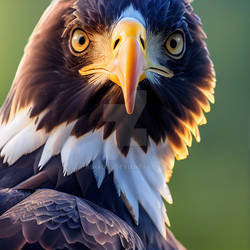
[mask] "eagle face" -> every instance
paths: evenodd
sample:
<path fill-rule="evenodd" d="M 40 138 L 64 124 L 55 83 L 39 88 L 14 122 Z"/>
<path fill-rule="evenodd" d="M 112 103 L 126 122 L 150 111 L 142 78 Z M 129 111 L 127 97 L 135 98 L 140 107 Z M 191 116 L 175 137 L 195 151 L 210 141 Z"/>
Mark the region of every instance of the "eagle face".
<path fill-rule="evenodd" d="M 31 118 L 44 111 L 48 111 L 39 124 L 38 129 L 44 128 L 48 131 L 63 123 L 77 120 L 72 133 L 79 137 L 95 129 L 104 128 L 104 139 L 108 138 L 112 133 L 116 133 L 118 147 L 124 155 L 128 154 L 131 137 L 139 144 L 146 153 L 150 137 L 157 144 L 167 139 L 179 160 L 186 157 L 188 153 L 186 145 L 191 146 L 192 138 L 191 133 L 200 141 L 197 125 L 206 123 L 203 111 L 208 112 L 210 108 L 209 101 L 214 102 L 213 96 L 215 84 L 215 80 L 213 66 L 209 58 L 209 54 L 204 42 L 205 35 L 202 30 L 199 18 L 194 14 L 188 1 L 120 1 L 119 5 L 116 1 L 93 1 L 59 1 L 65 9 L 58 15 L 61 10 L 55 11 L 47 18 L 43 18 L 33 34 L 27 47 L 23 64 L 15 80 L 17 88 L 13 89 L 10 98 L 15 100 L 7 108 L 2 120 L 7 121 L 11 112 L 32 104 Z M 125 128 L 132 118 L 134 127 L 146 129 L 146 135 L 141 136 L 131 128 Z M 119 106 L 114 104 L 125 104 Z"/>
<path fill-rule="evenodd" d="M 129 166 L 134 158 L 139 157 L 133 163 L 140 160 L 141 164 L 155 165 L 156 158 L 159 158 L 160 174 L 166 179 L 160 182 L 164 188 L 158 187 L 154 188 L 164 197 L 168 197 L 168 191 L 163 191 L 172 172 L 173 158 L 184 159 L 188 154 L 187 146 L 192 146 L 192 133 L 198 142 L 200 138 L 198 126 L 207 123 L 203 112 L 210 112 L 210 102 L 214 103 L 215 73 L 204 41 L 206 37 L 202 29 L 200 19 L 194 14 L 189 0 L 68 0 L 54 0 L 39 22 L 30 39 L 9 95 L 0 111 L 0 134 L 7 134 L 0 144 L 2 159 L 11 166 L 23 155 L 30 153 L 40 147 L 46 145 L 40 162 L 42 168 L 53 155 L 61 154 L 65 173 L 70 174 L 98 159 L 108 167 L 110 172 L 115 171 L 114 162 L 126 162 Z M 40 138 L 34 143 L 14 156 L 9 153 L 11 147 L 8 142 L 28 125 L 31 120 L 33 125 L 27 129 L 27 133 L 31 132 Z M 138 224 L 138 211 L 133 204 L 133 199 L 127 196 L 125 200 Z M 79 156 L 83 149 L 82 145 L 95 152 L 90 156 Z M 9 124 L 19 124 L 14 134 L 8 133 L 10 128 Z M 112 158 L 113 162 L 109 164 L 109 155 L 117 151 L 118 157 Z M 116 180 L 126 179 L 122 172 L 115 176 Z M 118 188 L 123 193 L 127 194 L 124 182 Z M 152 209 L 147 209 L 149 203 L 141 201 L 149 214 Z M 167 172 L 163 167 L 170 158 L 172 163 L 167 166 Z M 155 225 L 159 222 L 157 215 L 152 215 Z M 74 158 L 82 159 L 73 167 Z M 71 157 L 71 151 L 78 152 L 77 157 Z M 86 140 L 91 140 L 94 144 L 91 146 Z M 23 122 L 27 118 L 29 122 Z M 112 146 L 108 144 L 112 140 Z M 165 229 L 159 229 L 162 233 Z"/>

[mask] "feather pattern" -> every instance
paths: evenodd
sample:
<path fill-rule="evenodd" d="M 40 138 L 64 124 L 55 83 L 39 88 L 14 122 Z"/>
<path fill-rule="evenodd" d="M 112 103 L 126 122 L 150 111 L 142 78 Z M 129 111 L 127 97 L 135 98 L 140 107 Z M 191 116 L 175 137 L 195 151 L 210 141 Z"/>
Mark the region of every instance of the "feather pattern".
<path fill-rule="evenodd" d="M 105 105 L 110 103 L 123 104 L 122 94 L 119 87 L 108 81 L 102 81 L 98 84 L 90 84 L 89 79 L 81 78 L 77 73 L 80 68 L 97 56 L 96 47 L 102 48 L 107 41 L 110 30 L 120 17 L 126 16 L 145 20 L 148 34 L 148 54 L 151 59 L 161 65 L 167 66 L 175 74 L 172 79 L 163 78 L 153 73 L 147 74 L 148 78 L 140 84 L 140 88 L 148 93 L 146 107 L 135 127 L 147 127 L 147 137 L 152 139 L 157 144 L 167 139 L 177 159 L 185 159 L 188 155 L 188 148 L 192 143 L 191 132 L 198 142 L 200 139 L 198 126 L 207 123 L 203 111 L 210 112 L 209 101 L 214 103 L 215 73 L 204 40 L 206 36 L 202 30 L 201 23 L 187 1 L 149 1 L 121 1 L 118 5 L 117 1 L 73 1 L 55 1 L 44 15 L 34 31 L 8 97 L 0 112 L 1 119 L 4 124 L 22 109 L 33 104 L 31 113 L 31 117 L 35 117 L 46 109 L 50 110 L 41 121 L 38 128 L 44 128 L 48 131 L 52 131 L 57 127 L 65 123 L 77 120 L 72 132 L 77 138 L 103 125 L 106 129 L 106 138 L 114 132 L 117 132 L 118 146 L 125 155 L 129 152 L 129 146 L 122 147 L 123 140 L 121 140 L 124 129 L 121 123 L 127 119 L 121 107 L 115 120 L 116 124 L 111 127 L 109 122 L 104 119 Z M 102 37 L 99 42 L 94 41 L 89 53 L 84 54 L 84 58 L 72 56 L 68 48 L 68 41 L 72 27 L 77 25 L 86 26 L 93 37 Z M 175 61 L 163 56 L 162 43 L 166 38 L 169 32 L 178 28 L 186 32 L 186 41 L 188 49 L 182 59 Z M 128 143 L 132 138 L 139 142 L 143 140 L 132 133 L 127 138 Z M 154 110 L 162 105 L 161 113 L 163 117 L 156 117 Z M 105 58 L 106 47 L 98 53 L 98 58 Z M 45 50 L 36 50 L 37 47 L 46 48 Z M 98 29 L 98 35 L 93 31 Z M 59 42 L 61 46 L 54 47 Z M 120 119 L 121 115 L 125 119 Z"/>
<path fill-rule="evenodd" d="M 105 165 L 103 162 L 103 160 L 101 156 L 98 156 L 93 162 L 92 166 L 94 175 L 97 183 L 98 188 L 100 188 L 102 184 L 106 174 L 106 170 Z"/>
<path fill-rule="evenodd" d="M 31 153 L 40 147 L 47 141 L 48 135 L 45 130 L 41 130 L 37 131 L 37 125 L 42 118 L 45 114 L 45 111 L 35 118 L 31 119 L 28 115 L 30 113 L 24 110 L 15 118 L 9 123 L 5 125 L 3 129 L 0 133 L 2 132 L 1 142 L 2 150 L 0 146 L 0 156 L 5 159 L 2 161 L 9 164 L 7 165 L 12 165 L 19 159 L 24 155 Z"/>
<path fill-rule="evenodd" d="M 81 171 L 90 167 L 98 188 L 104 187 L 105 177 L 112 175 L 117 192 L 130 212 L 137 226 L 140 221 L 140 207 L 144 209 L 160 233 L 165 237 L 166 233 L 165 223 L 169 224 L 162 197 L 172 204 L 172 198 L 167 185 L 172 175 L 175 158 L 184 160 L 188 155 L 188 149 L 192 144 L 192 134 L 199 143 L 200 139 L 199 126 L 206 123 L 204 112 L 210 112 L 210 102 L 214 104 L 215 72 L 204 40 L 206 36 L 202 29 L 201 21 L 193 11 L 189 0 L 120 0 L 85 0 L 53 0 L 36 27 L 29 41 L 9 94 L 0 111 L 0 166 L 3 173 L 16 171 L 21 172 L 24 167 L 27 171 L 20 174 L 20 180 L 16 177 L 11 180 L 9 176 L 1 177 L 2 183 L 26 186 L 25 178 L 34 170 L 36 174 L 38 164 L 42 172 L 38 173 L 39 181 L 51 175 L 59 177 L 54 184 L 59 188 L 68 182 L 72 184 L 72 176 L 81 175 Z M 94 75 L 88 78 L 79 75 L 79 69 L 108 57 L 106 52 L 109 42 L 111 31 L 121 17 L 132 17 L 144 24 L 147 30 L 147 46 L 149 58 L 154 62 L 169 69 L 174 74 L 171 79 L 152 73 L 147 73 L 147 78 L 139 83 L 135 109 L 142 111 L 131 115 L 126 114 L 121 88 L 100 75 Z M 187 51 L 180 60 L 171 60 L 164 49 L 167 36 L 178 28 L 185 33 Z M 73 55 L 69 47 L 72 30 L 78 27 L 83 28 L 93 40 L 90 44 L 88 50 L 79 56 Z M 28 228 L 24 225 L 22 229 L 25 238 L 19 237 L 20 244 L 34 240 L 29 235 Z M 45 222 L 49 230 L 56 229 L 54 224 Z M 143 93 L 147 94 L 146 102 L 142 103 Z M 29 162 L 24 161 L 30 158 L 34 165 L 28 166 Z M 66 241 L 72 241 L 63 230 Z M 146 135 L 134 130 L 146 130 Z M 32 178 L 26 182 L 36 183 Z M 89 182 L 84 174 L 84 181 Z M 56 165 L 52 171 L 50 167 Z"/>
<path fill-rule="evenodd" d="M 126 203 L 133 216 L 136 223 L 139 221 L 139 213 L 138 202 L 142 205 L 156 225 L 161 233 L 165 236 L 165 219 L 169 225 L 169 221 L 165 215 L 166 213 L 163 201 L 160 196 L 161 194 L 169 203 L 173 203 L 172 198 L 162 171 L 163 167 L 157 157 L 157 146 L 152 142 L 147 154 L 145 154 L 139 146 L 135 142 L 132 147 L 126 158 L 123 156 L 117 148 L 115 136 L 113 135 L 103 142 L 102 147 L 98 146 L 101 141 L 102 143 L 102 131 L 92 133 L 80 139 L 77 149 L 81 149 L 81 155 L 84 155 L 84 147 L 89 155 L 87 162 L 81 162 L 82 166 L 88 166 L 92 159 L 94 167 L 100 166 L 100 159 L 102 159 L 109 172 L 114 172 L 114 181 L 119 195 L 122 193 Z M 100 176 L 96 176 L 98 181 L 101 186 L 100 180 L 103 180 L 103 169 L 101 168 Z M 85 144 L 90 141 L 94 141 L 95 148 Z M 64 170 L 67 173 L 71 173 L 72 169 L 68 172 L 67 167 L 63 162 Z M 76 156 L 71 159 L 78 162 L 78 158 Z M 69 148 L 75 153 L 74 146 Z M 64 158 L 64 152 L 62 152 L 62 158 Z M 99 137 L 99 142 L 97 141 L 97 137 Z M 95 140 L 92 139 L 94 135 Z M 95 171 L 96 175 L 99 174 Z"/>
<path fill-rule="evenodd" d="M 21 249 L 26 243 L 33 244 L 37 243 L 37 247 L 47 249 L 60 249 L 64 248 L 71 249 L 98 249 L 102 250 L 121 249 L 134 249 L 143 250 L 143 244 L 137 234 L 133 231 L 131 227 L 110 212 L 91 203 L 71 195 L 51 190 L 43 189 L 45 190 L 39 190 L 29 196 L 23 191 L 2 190 L 0 196 L 5 195 L 5 201 L 10 197 L 13 199 L 25 199 L 0 216 L 0 223 L 1 227 L 6 229 L 0 231 L 0 240 L 1 246 L 5 249 Z M 13 242 L 14 237 L 16 240 Z"/>
<path fill-rule="evenodd" d="M 101 130 L 94 133 L 95 132 L 90 132 L 90 134 L 85 135 L 81 138 L 77 138 L 73 136 L 70 137 L 66 142 L 62 149 L 61 155 L 62 159 L 63 169 L 64 167 L 64 173 L 68 175 L 71 174 L 84 167 L 86 167 L 99 156 L 102 149 L 102 139 Z"/>
<path fill-rule="evenodd" d="M 48 135 L 42 130 L 36 131 L 36 127 L 35 124 L 31 123 L 30 125 L 25 128 L 10 140 L 3 148 L 1 152 L 1 157 L 4 158 L 4 163 L 8 163 L 8 165 L 13 165 L 18 159 L 24 155 L 31 153 L 40 147 L 44 144 L 48 137 Z M 26 139 L 28 138 L 33 138 L 31 139 Z"/>
<path fill-rule="evenodd" d="M 43 151 L 39 164 L 40 169 L 42 169 L 51 158 L 61 152 L 62 148 L 66 141 L 69 137 L 72 131 L 73 127 L 75 123 L 73 122 L 69 124 L 63 124 L 58 127 L 50 134 L 46 143 L 44 147 Z"/>
<path fill-rule="evenodd" d="M 161 233 L 165 236 L 165 222 L 169 225 L 169 220 L 166 216 L 166 211 L 161 196 L 170 203 L 173 203 L 171 194 L 166 183 L 163 172 L 164 167 L 161 163 L 157 153 L 162 149 L 151 140 L 147 155 L 133 140 L 130 151 L 126 157 L 118 150 L 115 134 L 113 134 L 107 139 L 103 141 L 103 129 L 101 129 L 78 138 L 70 134 L 75 123 L 67 124 L 63 124 L 50 133 L 46 133 L 43 129 L 37 131 L 36 128 L 38 119 L 42 119 L 43 116 L 37 119 L 32 119 L 32 122 L 9 140 L 3 148 L 1 152 L 1 156 L 8 165 L 12 165 L 20 158 L 24 155 L 31 153 L 40 147 L 44 145 L 39 162 L 39 166 L 41 170 L 54 155 L 61 154 L 64 175 L 69 175 L 92 163 L 92 167 L 97 183 L 98 187 L 100 187 L 105 176 L 105 167 L 110 172 L 114 172 L 114 181 L 119 195 L 123 198 L 126 205 L 137 225 L 139 221 L 139 203 L 143 206 Z M 26 143 L 23 147 L 23 142 L 27 138 L 33 138 Z M 165 146 L 167 150 L 170 148 Z"/>
<path fill-rule="evenodd" d="M 27 109 L 21 110 L 14 118 L 11 122 L 10 120 L 6 125 L 4 122 L 0 128 L 0 139 L 1 137 L 0 144 L 0 149 L 12 138 L 29 124 L 31 121 L 29 117 L 29 113 L 30 109 L 29 108 Z"/>

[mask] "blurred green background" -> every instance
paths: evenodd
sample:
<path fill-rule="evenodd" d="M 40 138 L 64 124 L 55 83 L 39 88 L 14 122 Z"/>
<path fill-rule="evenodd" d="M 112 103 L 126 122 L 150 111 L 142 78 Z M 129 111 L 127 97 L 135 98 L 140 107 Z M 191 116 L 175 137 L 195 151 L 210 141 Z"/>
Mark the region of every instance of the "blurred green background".
<path fill-rule="evenodd" d="M 190 250 L 246 250 L 250 249 L 248 238 L 249 234 L 248 197 L 248 129 L 247 122 L 248 112 L 247 95 L 249 98 L 249 59 L 249 40 L 250 36 L 249 27 L 249 18 L 250 2 L 242 0 L 212 0 L 206 1 L 196 0 L 193 4 L 195 11 L 201 16 L 208 38 L 207 42 L 217 73 L 216 104 L 212 106 L 212 112 L 208 114 L 208 125 L 201 128 L 202 141 L 198 146 L 195 142 L 190 152 L 190 156 L 187 160 L 176 163 L 174 175 L 170 184 L 175 203 L 167 208 L 172 224 L 172 230 L 180 241 Z M 2 103 L 9 89 L 14 76 L 28 38 L 42 13 L 50 1 L 46 0 L 12 0 L 0 2 L 0 103 Z"/>

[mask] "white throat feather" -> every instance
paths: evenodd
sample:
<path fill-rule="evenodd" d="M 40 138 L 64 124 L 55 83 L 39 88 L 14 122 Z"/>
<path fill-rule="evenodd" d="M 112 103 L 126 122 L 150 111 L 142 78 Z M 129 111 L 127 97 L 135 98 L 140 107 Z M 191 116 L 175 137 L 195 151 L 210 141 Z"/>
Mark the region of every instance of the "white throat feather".
<path fill-rule="evenodd" d="M 77 138 L 71 135 L 74 123 L 60 125 L 51 132 L 47 133 L 43 130 L 37 131 L 37 119 L 41 119 L 44 114 L 36 119 L 29 119 L 29 112 L 30 108 L 19 112 L 12 121 L 0 127 L 0 150 L 1 156 L 8 165 L 12 165 L 23 156 L 33 152 L 40 147 L 44 146 L 39 165 L 41 171 L 52 157 L 60 154 L 62 162 L 64 174 L 69 175 L 87 166 L 91 163 L 98 187 L 101 186 L 106 173 L 106 167 L 110 173 L 113 172 L 114 180 L 118 195 L 122 197 L 136 224 L 139 222 L 139 204 L 144 208 L 158 229 L 164 237 L 166 232 L 165 223 L 170 224 L 166 213 L 166 209 L 162 197 L 170 203 L 173 202 L 167 183 L 171 175 L 174 162 L 174 155 L 167 142 L 158 146 L 151 140 L 148 151 L 146 155 L 133 139 L 127 157 L 123 156 L 118 149 L 114 133 L 107 139 L 103 141 L 103 130 L 101 129 L 89 133 L 81 137 Z"/>

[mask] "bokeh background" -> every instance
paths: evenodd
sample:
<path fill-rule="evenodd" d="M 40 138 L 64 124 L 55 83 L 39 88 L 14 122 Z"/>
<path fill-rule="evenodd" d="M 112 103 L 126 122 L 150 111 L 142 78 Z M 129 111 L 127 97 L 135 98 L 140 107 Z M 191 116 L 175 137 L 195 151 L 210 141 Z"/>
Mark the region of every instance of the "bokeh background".
<path fill-rule="evenodd" d="M 195 142 L 190 152 L 190 156 L 187 160 L 176 163 L 174 175 L 171 182 L 171 188 L 175 203 L 167 208 L 172 224 L 172 230 L 188 249 L 195 250 L 246 250 L 250 249 L 248 238 L 249 234 L 248 171 L 248 109 L 247 99 L 249 96 L 250 72 L 250 54 L 249 47 L 250 43 L 249 20 L 250 0 L 211 0 L 207 1 L 197 0 L 193 4 L 196 12 L 201 16 L 208 38 L 207 42 L 217 73 L 216 104 L 212 106 L 212 112 L 208 114 L 208 125 L 201 128 L 202 141 L 199 145 Z M 51 2 L 47 0 L 16 0 L 6 1 L 0 0 L 0 105 L 6 96 L 23 53 L 24 47 L 34 27 L 45 8 Z"/>

